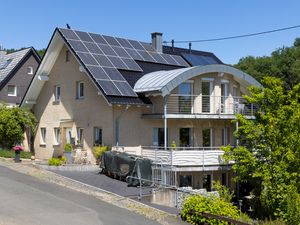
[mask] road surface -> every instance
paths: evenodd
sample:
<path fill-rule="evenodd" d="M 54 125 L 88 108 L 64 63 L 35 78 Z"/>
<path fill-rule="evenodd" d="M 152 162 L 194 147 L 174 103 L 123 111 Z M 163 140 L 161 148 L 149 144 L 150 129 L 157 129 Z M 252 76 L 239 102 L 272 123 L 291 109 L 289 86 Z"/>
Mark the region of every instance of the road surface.
<path fill-rule="evenodd" d="M 142 224 L 153 225 L 158 223 L 142 216 L 102 201 L 91 196 L 78 192 L 19 173 L 11 170 L 5 167 L 0 166 L 0 225 L 28 225 L 60 225 L 64 224 L 71 225 L 86 225 L 103 224 L 111 225 Z"/>

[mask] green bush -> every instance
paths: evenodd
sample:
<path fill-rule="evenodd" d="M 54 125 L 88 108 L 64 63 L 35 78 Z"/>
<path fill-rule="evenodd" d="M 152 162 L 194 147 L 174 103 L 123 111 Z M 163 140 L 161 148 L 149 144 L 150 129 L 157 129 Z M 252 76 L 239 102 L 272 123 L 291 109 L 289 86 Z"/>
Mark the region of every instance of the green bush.
<path fill-rule="evenodd" d="M 236 206 L 234 206 L 230 203 L 223 200 L 215 196 L 208 197 L 201 195 L 194 195 L 188 197 L 185 201 L 183 207 L 181 211 L 181 215 L 183 219 L 192 224 L 201 224 L 205 223 L 211 225 L 225 225 L 229 223 L 223 221 L 212 219 L 207 219 L 200 214 L 204 212 L 216 215 L 225 216 L 229 217 L 233 219 L 239 219 L 239 211 Z"/>
<path fill-rule="evenodd" d="M 287 225 L 284 221 L 280 220 L 264 220 L 266 221 L 261 221 L 257 224 L 260 225 Z M 294 224 L 292 225 L 299 225 L 296 223 Z"/>
<path fill-rule="evenodd" d="M 221 199 L 222 199 L 227 202 L 231 202 L 232 199 L 234 195 L 234 192 L 230 190 L 230 189 L 225 186 L 221 185 L 219 181 L 213 181 L 213 189 L 219 193 Z"/>
<path fill-rule="evenodd" d="M 62 164 L 66 164 L 67 160 L 66 157 L 63 156 L 59 158 L 50 158 L 48 161 L 48 165 L 51 166 L 61 166 Z"/>
<path fill-rule="evenodd" d="M 67 152 L 71 152 L 72 150 L 72 145 L 69 143 L 68 142 L 65 146 L 64 151 Z"/>
<path fill-rule="evenodd" d="M 11 150 L 9 150 L 1 149 L 0 152 L 0 157 L 9 158 L 14 158 L 15 156 L 15 152 Z M 26 159 L 30 159 L 32 155 L 32 153 L 30 152 L 21 151 L 20 156 L 21 158 Z"/>
<path fill-rule="evenodd" d="M 102 156 L 104 152 L 108 151 L 111 149 L 107 146 L 97 146 L 93 148 L 93 152 L 95 156 L 96 159 L 101 159 L 101 155 Z"/>
<path fill-rule="evenodd" d="M 300 194 L 298 193 L 297 192 L 296 187 L 295 190 L 290 192 L 288 195 L 287 200 L 287 224 L 290 225 L 299 225 L 300 223 Z"/>

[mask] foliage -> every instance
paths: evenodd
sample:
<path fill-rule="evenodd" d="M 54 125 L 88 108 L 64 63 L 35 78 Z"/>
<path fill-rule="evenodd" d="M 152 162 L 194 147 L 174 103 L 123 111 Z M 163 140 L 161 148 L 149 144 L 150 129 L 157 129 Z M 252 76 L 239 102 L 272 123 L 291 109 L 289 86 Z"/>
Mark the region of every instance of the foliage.
<path fill-rule="evenodd" d="M 72 145 L 70 143 L 66 143 L 65 148 L 64 146 L 64 151 L 67 152 L 71 152 L 72 150 Z"/>
<path fill-rule="evenodd" d="M 234 192 L 230 190 L 230 189 L 225 186 L 221 185 L 219 181 L 213 181 L 213 189 L 219 193 L 220 198 L 227 202 L 231 202 L 234 195 Z"/>
<path fill-rule="evenodd" d="M 229 147 L 224 147 L 225 153 L 224 157 L 228 161 L 235 160 L 233 168 L 237 173 L 237 179 L 241 182 L 247 182 L 252 183 L 255 188 L 253 192 L 259 201 L 259 208 L 257 216 L 286 219 L 288 218 L 287 209 L 287 199 L 292 190 L 299 194 L 300 188 L 300 110 L 299 104 L 300 100 L 300 84 L 294 86 L 292 90 L 285 92 L 283 84 L 278 78 L 267 77 L 261 80 L 264 88 L 251 87 L 249 95 L 245 97 L 249 103 L 254 103 L 260 109 L 256 114 L 256 120 L 248 120 L 241 115 L 237 115 L 236 121 L 239 125 L 239 130 L 234 134 L 242 145 L 235 148 Z"/>
<path fill-rule="evenodd" d="M 48 161 L 48 165 L 53 166 L 61 166 L 62 164 L 66 164 L 67 160 L 66 157 L 63 156 L 59 158 L 50 158 Z"/>
<path fill-rule="evenodd" d="M 276 219 L 278 220 L 267 220 L 259 222 L 258 225 L 286 225 L 286 223 L 282 220 Z M 293 224 L 296 225 L 298 224 Z"/>
<path fill-rule="evenodd" d="M 290 190 L 287 201 L 287 224 L 290 225 L 300 224 L 300 194 L 296 192 L 298 191 L 296 190 Z"/>
<path fill-rule="evenodd" d="M 0 157 L 9 158 L 14 158 L 15 156 L 15 152 L 10 150 L 1 149 L 0 152 Z M 30 152 L 21 151 L 20 153 L 20 157 L 26 159 L 30 159 L 32 155 L 32 153 Z"/>
<path fill-rule="evenodd" d="M 96 146 L 93 148 L 93 152 L 96 159 L 101 159 L 101 155 L 102 156 L 104 152 L 108 151 L 111 149 L 107 146 Z"/>
<path fill-rule="evenodd" d="M 236 206 L 234 206 L 230 203 L 225 201 L 222 199 L 215 196 L 208 197 L 201 195 L 192 195 L 187 198 L 184 203 L 181 213 L 182 218 L 188 222 L 192 224 L 202 224 L 204 223 L 212 225 L 218 224 L 229 224 L 223 221 L 218 221 L 214 219 L 207 219 L 200 214 L 203 212 L 210 213 L 212 214 L 230 217 L 234 219 L 239 219 L 239 211 Z M 191 215 L 191 211 L 193 212 Z"/>
<path fill-rule="evenodd" d="M 284 81 L 284 85 L 286 90 L 290 90 L 296 85 L 300 82 L 300 40 L 298 37 L 294 43 L 293 47 L 283 47 L 276 50 L 269 56 L 258 57 L 248 56 L 241 59 L 235 67 L 242 70 L 242 71 L 246 72 L 255 78 L 260 81 L 266 76 L 273 76 L 281 79 Z"/>
<path fill-rule="evenodd" d="M 0 147 L 9 149 L 16 144 L 21 143 L 24 139 L 24 133 L 26 129 L 30 129 L 33 134 L 35 129 L 36 128 L 36 124 L 37 122 L 35 117 L 29 110 L 22 108 L 17 107 L 13 108 L 9 108 L 5 105 L 0 105 Z"/>

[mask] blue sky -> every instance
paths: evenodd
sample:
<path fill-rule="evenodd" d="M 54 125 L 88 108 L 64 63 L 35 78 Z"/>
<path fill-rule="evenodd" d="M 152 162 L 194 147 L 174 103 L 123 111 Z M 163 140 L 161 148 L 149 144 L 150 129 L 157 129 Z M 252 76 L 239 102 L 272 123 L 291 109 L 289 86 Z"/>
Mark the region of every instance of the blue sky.
<path fill-rule="evenodd" d="M 300 25 L 300 1 L 294 0 L 287 1 L 279 0 L 239 0 L 226 0 L 221 1 L 205 0 L 184 1 L 174 0 L 153 0 L 149 1 L 137 0 L 116 0 L 112 1 L 88 0 L 51 0 L 46 1 L 36 0 L 12 0 L 1 2 L 1 14 L 0 44 L 7 48 L 17 48 L 25 46 L 32 46 L 38 49 L 46 47 L 55 28 L 56 27 L 65 27 L 66 22 L 70 24 L 73 29 L 88 31 L 150 42 L 150 33 L 156 31 L 162 32 L 164 40 L 195 40 L 222 37 L 257 32 L 296 25 Z M 274 50 L 280 47 L 292 45 L 295 38 L 300 36 L 300 28 L 291 30 L 261 36 L 206 43 L 193 43 L 192 49 L 214 52 L 223 62 L 231 64 L 237 63 L 240 58 L 248 55 L 259 56 L 268 55 Z M 189 47 L 185 44 L 176 46 Z"/>

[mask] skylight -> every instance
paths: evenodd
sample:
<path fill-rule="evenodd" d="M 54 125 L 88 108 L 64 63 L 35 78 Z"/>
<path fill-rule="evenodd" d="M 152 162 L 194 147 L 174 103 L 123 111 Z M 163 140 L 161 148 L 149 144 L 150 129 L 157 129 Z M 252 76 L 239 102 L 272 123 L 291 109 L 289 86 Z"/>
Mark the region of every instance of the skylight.
<path fill-rule="evenodd" d="M 10 60 L 6 60 L 2 62 L 0 62 L 0 70 L 4 69 L 11 63 L 12 59 L 8 59 Z"/>

